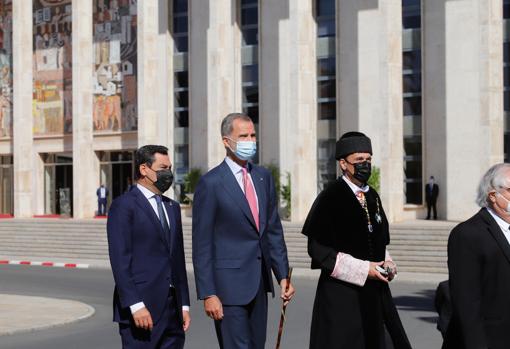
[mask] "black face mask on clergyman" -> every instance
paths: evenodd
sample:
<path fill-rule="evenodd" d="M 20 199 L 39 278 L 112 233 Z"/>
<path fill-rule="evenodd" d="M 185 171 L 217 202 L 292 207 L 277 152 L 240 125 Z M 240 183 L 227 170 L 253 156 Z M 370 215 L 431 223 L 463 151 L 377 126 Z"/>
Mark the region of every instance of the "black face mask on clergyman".
<path fill-rule="evenodd" d="M 346 160 L 345 161 L 354 166 L 354 172 L 353 177 L 360 181 L 361 183 L 366 184 L 368 181 L 371 175 L 371 163 L 367 161 L 365 161 L 358 163 L 351 163 Z"/>
<path fill-rule="evenodd" d="M 174 178 L 174 176 L 171 170 L 170 169 L 166 170 L 160 170 L 156 171 L 149 167 L 151 170 L 155 172 L 157 176 L 157 180 L 153 182 L 154 186 L 162 193 L 166 192 L 171 186 L 173 182 Z"/>

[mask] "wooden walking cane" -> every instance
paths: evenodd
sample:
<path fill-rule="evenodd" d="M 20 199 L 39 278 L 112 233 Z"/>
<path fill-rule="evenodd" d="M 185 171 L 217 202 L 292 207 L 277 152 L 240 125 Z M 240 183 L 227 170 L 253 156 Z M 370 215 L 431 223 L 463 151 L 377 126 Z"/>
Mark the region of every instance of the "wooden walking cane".
<path fill-rule="evenodd" d="M 287 305 L 285 305 L 285 303 L 282 299 L 282 304 L 281 315 L 280 319 L 279 328 L 276 346 L 276 349 L 280 349 L 281 338 L 282 336 L 284 323 L 285 321 L 285 314 Z M 292 272 L 292 268 L 290 268 L 289 271 L 288 280 L 285 291 L 286 292 L 288 291 L 291 280 Z"/>

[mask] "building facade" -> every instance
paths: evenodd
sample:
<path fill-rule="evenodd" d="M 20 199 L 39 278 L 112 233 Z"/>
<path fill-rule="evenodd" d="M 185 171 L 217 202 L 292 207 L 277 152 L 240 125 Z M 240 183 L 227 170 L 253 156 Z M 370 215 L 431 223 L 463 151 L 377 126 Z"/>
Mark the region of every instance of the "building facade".
<path fill-rule="evenodd" d="M 374 154 L 373 163 L 380 171 L 380 193 L 390 222 L 425 217 L 423 187 L 432 174 L 441 188 L 438 205 L 440 219 L 463 220 L 475 212 L 474 195 L 479 178 L 490 165 L 509 159 L 510 62 L 510 0 L 370 0 L 36 0 L 30 1 L 0 0 L 0 215 L 22 217 L 64 215 L 79 218 L 93 217 L 97 208 L 96 189 L 103 182 L 110 190 L 110 201 L 127 190 L 134 178 L 133 151 L 141 145 L 155 143 L 166 145 L 169 149 L 177 182 L 169 194 L 183 200 L 185 175 L 196 168 L 204 172 L 221 162 L 225 155 L 220 136 L 220 121 L 228 113 L 240 110 L 253 118 L 259 136 L 256 163 L 279 169 L 281 186 L 285 188 L 292 221 L 303 221 L 318 192 L 337 177 L 337 165 L 333 159 L 335 142 L 342 133 L 358 129 L 372 138 Z"/>

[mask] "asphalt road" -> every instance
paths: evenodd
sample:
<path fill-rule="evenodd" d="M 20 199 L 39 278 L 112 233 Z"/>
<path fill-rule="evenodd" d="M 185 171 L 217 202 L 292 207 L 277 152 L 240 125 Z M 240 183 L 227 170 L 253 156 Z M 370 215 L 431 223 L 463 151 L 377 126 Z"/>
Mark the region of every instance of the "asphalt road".
<path fill-rule="evenodd" d="M 77 300 L 93 306 L 97 312 L 90 318 L 67 326 L 41 331 L 0 337 L 0 349 L 95 349 L 120 348 L 120 340 L 116 325 L 111 322 L 111 308 L 113 283 L 110 270 L 88 269 L 71 269 L 0 265 L 0 293 L 39 296 Z M 437 315 L 433 309 L 433 295 L 435 288 L 434 284 L 402 282 L 397 280 L 392 285 L 392 291 L 403 322 L 413 347 L 419 349 L 441 348 L 441 336 L 435 328 L 435 323 Z M 287 310 L 287 321 L 281 348 L 308 349 L 309 328 L 316 281 L 308 278 L 294 278 L 297 291 L 295 298 Z M 190 288 L 192 300 L 192 323 L 187 335 L 185 348 L 194 349 L 218 348 L 211 320 L 206 317 L 202 310 L 202 304 L 196 301 L 193 280 L 190 276 Z M 275 347 L 280 303 L 276 298 L 270 305 L 267 348 Z"/>

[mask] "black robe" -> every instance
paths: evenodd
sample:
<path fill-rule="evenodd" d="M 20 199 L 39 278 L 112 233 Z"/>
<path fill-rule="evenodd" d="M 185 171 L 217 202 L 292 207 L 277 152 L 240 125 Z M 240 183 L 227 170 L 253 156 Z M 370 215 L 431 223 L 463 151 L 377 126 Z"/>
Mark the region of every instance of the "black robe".
<path fill-rule="evenodd" d="M 396 349 L 411 348 L 392 298 L 388 285 L 382 282 L 368 279 L 363 287 L 358 286 L 330 277 L 335 265 L 338 252 L 348 253 L 355 258 L 373 261 L 384 261 L 386 248 L 389 243 L 389 225 L 385 215 L 377 192 L 371 188 L 365 195 L 370 216 L 373 232 L 369 232 L 366 214 L 351 189 L 343 179 L 340 178 L 319 194 L 312 207 L 305 222 L 302 233 L 308 237 L 308 252 L 312 259 L 312 269 L 321 269 L 321 274 L 318 282 L 312 318 L 310 348 L 319 349 L 335 348 L 364 349 L 385 348 L 385 340 L 384 327 L 386 326 Z M 377 221 L 376 216 L 381 217 Z"/>

